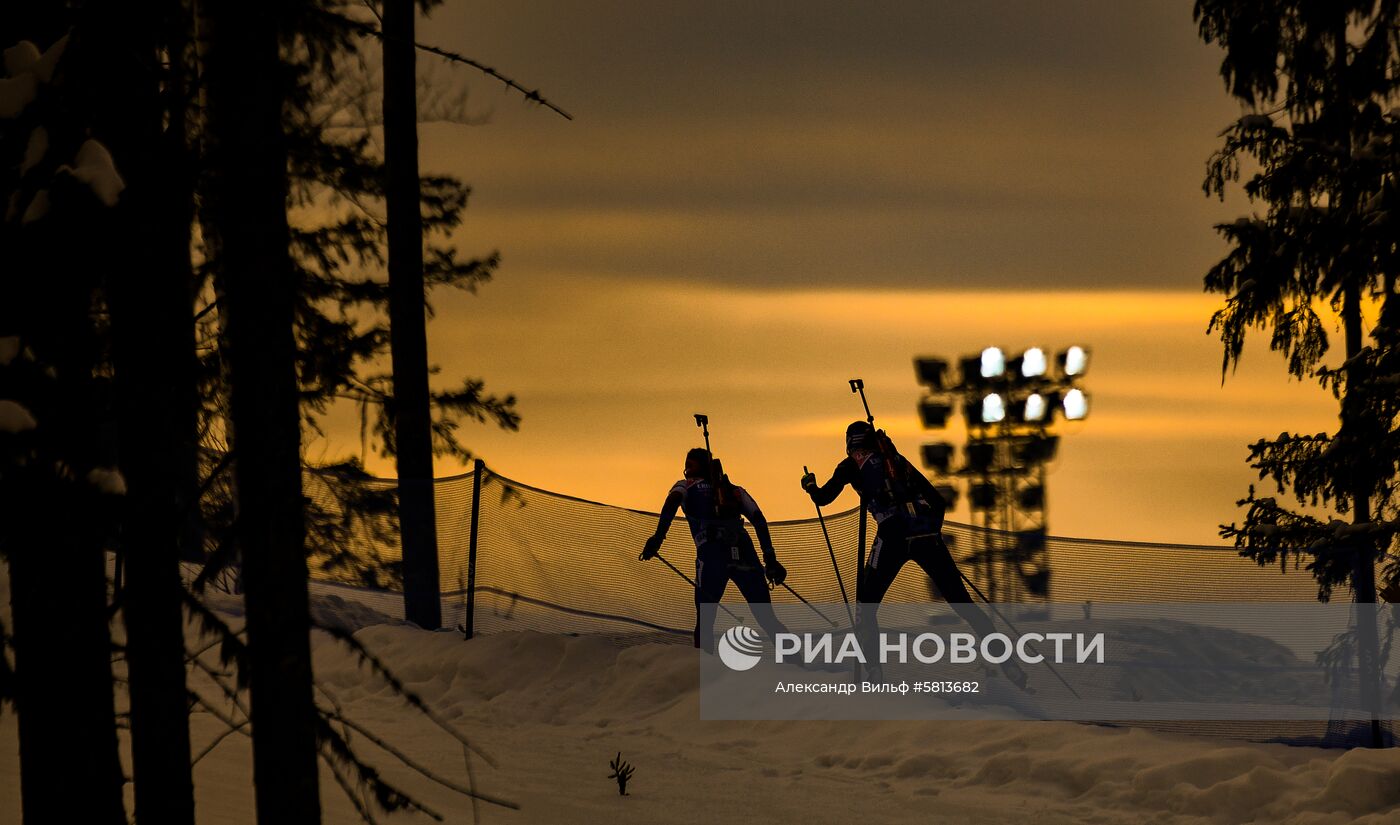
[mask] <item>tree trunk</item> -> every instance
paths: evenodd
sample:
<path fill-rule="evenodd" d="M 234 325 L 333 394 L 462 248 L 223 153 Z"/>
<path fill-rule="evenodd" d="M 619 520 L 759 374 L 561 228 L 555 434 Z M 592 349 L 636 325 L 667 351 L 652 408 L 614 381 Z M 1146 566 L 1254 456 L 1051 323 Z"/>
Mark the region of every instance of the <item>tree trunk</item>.
<path fill-rule="evenodd" d="M 118 752 L 107 612 L 107 574 L 101 536 L 90 525 L 95 504 L 90 497 L 74 496 L 71 482 L 32 485 L 13 502 L 19 513 L 7 528 L 10 577 L 23 822 L 28 825 L 86 822 L 122 825 L 126 822 L 122 793 L 124 778 Z M 49 415 L 44 426 L 56 427 L 64 423 Z M 81 778 L 84 787 L 74 793 L 74 779 Z M 87 392 L 76 394 L 90 403 Z"/>
<path fill-rule="evenodd" d="M 6 265 L 0 280 L 0 336 L 17 335 L 38 361 L 33 365 L 17 359 L 5 371 L 5 396 L 23 402 L 39 424 L 30 435 L 30 459 L 0 473 L 0 548 L 9 563 L 22 818 L 26 825 L 78 822 L 122 824 L 126 821 L 122 794 L 124 779 L 118 748 L 111 659 L 106 541 L 113 499 L 96 494 L 83 477 L 91 467 L 106 463 L 102 431 L 107 403 L 104 381 L 97 375 L 102 352 L 91 313 L 98 279 L 109 263 L 92 252 L 103 243 L 111 214 L 105 211 L 0 227 L 0 246 L 6 250 Z M 11 41 L 28 38 L 44 49 L 73 24 L 71 11 L 57 4 L 26 2 L 9 15 Z M 72 151 L 81 141 L 84 112 L 75 107 L 43 122 L 55 152 Z M 84 48 L 76 31 L 69 45 L 68 60 L 81 60 Z M 81 227 L 84 244 L 74 245 L 64 218 Z M 74 777 L 84 782 L 80 792 L 73 792 Z"/>
<path fill-rule="evenodd" d="M 1370 723 L 1371 747 L 1383 747 L 1385 743 L 1381 723 L 1378 715 L 1380 695 L 1379 642 L 1377 624 L 1375 566 L 1377 548 L 1374 541 L 1363 536 L 1357 536 L 1352 581 L 1354 600 L 1358 606 L 1356 614 L 1358 657 L 1361 684 L 1360 697 L 1364 706 L 1373 713 Z M 1360 287 L 1353 283 L 1344 290 L 1343 317 L 1347 359 L 1353 358 L 1362 348 Z M 1363 524 L 1371 521 L 1369 472 L 1361 471 L 1361 478 L 1354 481 L 1352 496 L 1353 524 Z M 1348 375 L 1342 406 L 1344 411 L 1342 429 L 1347 430 L 1348 409 L 1353 391 L 1352 378 Z"/>
<path fill-rule="evenodd" d="M 217 340 L 224 342 L 229 341 L 227 288 L 220 246 L 220 237 L 210 209 L 200 209 L 195 211 L 200 231 L 200 242 L 216 306 Z M 208 432 L 217 434 L 215 444 L 220 442 L 223 455 L 213 457 L 206 464 L 212 470 L 217 467 L 221 458 L 236 454 L 233 426 L 225 392 L 223 406 L 206 412 L 210 420 L 202 422 Z M 208 39 L 207 3 L 202 0 L 194 0 L 194 17 L 196 65 L 202 67 L 207 63 Z M 230 369 L 228 347 L 218 346 L 214 354 L 222 387 L 226 391 Z M 237 483 L 233 473 L 226 470 L 218 483 L 226 492 L 232 506 L 232 520 L 236 523 Z M 204 129 L 193 154 L 204 158 L 216 153 L 217 136 Z M 236 557 L 226 562 L 233 572 L 232 593 L 243 594 L 241 563 Z M 199 84 L 197 97 L 199 109 L 207 111 L 207 84 Z M 204 523 L 200 522 L 200 550 L 207 537 Z M 221 390 L 215 389 L 211 394 L 218 398 Z M 206 564 L 212 559 L 200 558 Z"/>
<path fill-rule="evenodd" d="M 106 539 L 109 503 L 96 496 L 80 475 L 67 479 L 61 467 L 85 469 L 105 463 L 100 433 L 106 400 L 103 388 L 92 376 L 100 353 L 89 316 L 93 290 L 84 281 L 90 260 L 77 259 L 71 267 L 52 236 L 31 249 L 26 243 L 9 262 L 18 279 L 49 280 L 13 303 L 28 315 L 17 323 L 0 322 L 0 335 L 17 335 L 55 375 L 51 385 L 29 393 L 15 383 L 7 385 L 38 420 L 35 461 L 20 467 L 4 483 L 0 542 L 9 563 L 23 821 L 28 825 L 75 822 L 124 823 L 123 774 L 118 754 L 109 627 Z M 74 776 L 84 777 L 83 793 L 69 792 Z M 13 298 L 8 288 L 0 304 Z"/>
<path fill-rule="evenodd" d="M 281 5 L 275 0 L 207 0 L 208 49 L 205 69 L 210 133 L 209 193 L 227 287 L 232 422 L 237 434 L 236 480 L 240 494 L 237 534 L 242 552 L 248 638 L 256 811 L 259 823 L 317 823 L 320 819 L 317 777 L 317 747 L 309 638 L 308 593 L 299 448 L 299 402 L 293 329 L 296 286 L 289 256 L 287 155 L 281 126 L 287 74 L 279 56 Z"/>
<path fill-rule="evenodd" d="M 123 530 L 124 585 L 120 600 L 126 629 L 135 810 L 139 823 L 194 823 L 194 808 L 180 567 L 194 497 L 197 398 L 190 237 L 193 202 L 185 135 L 185 65 L 188 22 L 180 2 L 149 0 L 133 7 L 95 6 L 106 46 L 89 82 L 99 114 L 94 130 L 111 151 L 127 185 L 117 215 L 115 256 L 126 264 L 108 279 L 121 467 L 128 489 Z M 153 70 L 163 47 L 171 57 L 165 78 Z"/>
<path fill-rule="evenodd" d="M 390 311 L 396 457 L 404 578 L 405 616 L 424 629 L 437 629 L 441 624 L 438 555 L 436 534 L 426 333 L 417 134 L 415 22 L 415 0 L 385 0 L 383 14 L 384 88 L 383 92 Z"/>
<path fill-rule="evenodd" d="M 1372 712 L 1370 727 L 1371 747 L 1383 747 L 1384 739 L 1379 717 L 1379 643 L 1375 609 L 1363 606 L 1376 604 L 1375 564 L 1377 547 L 1372 540 L 1359 536 L 1355 540 L 1352 585 L 1356 610 L 1358 658 L 1360 675 L 1360 697 L 1364 706 Z M 1348 155 L 1351 149 L 1351 124 L 1354 119 L 1350 101 L 1346 95 L 1348 68 L 1347 13 L 1342 12 L 1333 34 L 1333 68 L 1337 97 L 1332 103 L 1332 121 L 1338 130 L 1337 137 Z M 1343 321 L 1347 360 L 1354 358 L 1363 347 L 1360 273 L 1354 273 L 1343 288 Z M 1373 491 L 1369 471 L 1353 472 L 1351 498 L 1354 525 L 1371 522 L 1370 499 Z M 1345 392 L 1341 401 L 1341 431 L 1352 431 L 1351 416 L 1356 404 L 1352 397 L 1356 381 L 1353 367 L 1346 374 Z M 1356 192 L 1344 188 L 1339 197 L 1342 214 L 1348 215 L 1357 207 Z"/>

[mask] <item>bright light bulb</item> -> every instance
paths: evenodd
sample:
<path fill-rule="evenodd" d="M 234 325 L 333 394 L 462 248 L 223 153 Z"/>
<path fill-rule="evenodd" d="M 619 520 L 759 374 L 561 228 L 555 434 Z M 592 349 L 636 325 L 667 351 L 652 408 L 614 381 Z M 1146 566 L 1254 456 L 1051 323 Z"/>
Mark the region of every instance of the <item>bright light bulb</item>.
<path fill-rule="evenodd" d="M 1027 422 L 1039 422 L 1045 419 L 1048 407 L 1047 401 L 1045 397 L 1038 393 L 1033 393 L 1026 399 L 1025 406 L 1024 417 Z"/>
<path fill-rule="evenodd" d="M 1029 378 L 1042 376 L 1046 374 L 1047 363 L 1044 351 L 1039 347 L 1028 349 L 1023 355 L 1021 371 L 1023 377 Z"/>
<path fill-rule="evenodd" d="M 981 360 L 980 373 L 982 378 L 994 378 L 1003 375 L 1005 371 L 1005 356 L 998 347 L 990 347 L 981 352 Z"/>
<path fill-rule="evenodd" d="M 1087 367 L 1088 355 L 1084 348 L 1077 346 L 1072 346 L 1066 351 L 1064 371 L 1066 376 L 1078 376 L 1083 374 Z"/>
<path fill-rule="evenodd" d="M 1066 420 L 1082 420 L 1087 416 L 1088 408 L 1088 399 L 1080 389 L 1072 389 L 1064 395 L 1063 404 Z"/>
<path fill-rule="evenodd" d="M 982 403 L 982 422 L 986 424 L 997 423 L 1003 421 L 1005 417 L 1005 405 L 1002 396 L 994 392 L 985 396 Z"/>

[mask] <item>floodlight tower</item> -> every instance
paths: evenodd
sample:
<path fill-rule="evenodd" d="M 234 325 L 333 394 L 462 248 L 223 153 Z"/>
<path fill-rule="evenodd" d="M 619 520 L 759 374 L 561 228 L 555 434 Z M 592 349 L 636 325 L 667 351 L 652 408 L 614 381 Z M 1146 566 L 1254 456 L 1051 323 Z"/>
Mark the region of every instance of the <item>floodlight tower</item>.
<path fill-rule="evenodd" d="M 1011 360 L 996 346 L 957 360 L 959 378 L 951 380 L 949 362 L 936 358 L 915 358 L 916 379 L 928 390 L 918 407 L 924 429 L 942 429 L 960 405 L 968 432 L 961 465 L 954 464 L 955 448 L 950 442 L 925 443 L 922 449 L 923 462 L 951 507 L 957 500 L 959 480 L 965 484 L 974 522 L 983 528 L 980 546 L 973 553 L 972 575 L 981 582 L 990 600 L 1004 602 L 1046 600 L 1049 595 L 1050 572 L 1045 547 L 1046 525 L 1046 466 L 1056 455 L 1059 436 L 1050 431 L 1057 413 L 1064 421 L 1082 421 L 1088 416 L 1089 398 L 1077 384 L 1088 367 L 1088 349 L 1073 345 L 1051 360 L 1044 349 L 1033 346 Z"/>

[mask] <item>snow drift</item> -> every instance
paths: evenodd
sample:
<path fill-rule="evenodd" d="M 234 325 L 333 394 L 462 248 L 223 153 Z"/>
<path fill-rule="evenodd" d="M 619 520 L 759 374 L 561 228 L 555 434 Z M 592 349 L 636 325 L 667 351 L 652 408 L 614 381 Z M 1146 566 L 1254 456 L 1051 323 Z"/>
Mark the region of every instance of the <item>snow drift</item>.
<path fill-rule="evenodd" d="M 472 757 L 472 776 L 480 789 L 521 803 L 519 812 L 481 805 L 481 822 L 707 823 L 746 820 L 780 822 L 1003 822 L 1022 817 L 1044 822 L 1318 823 L 1391 822 L 1400 817 L 1400 751 L 1326 750 L 1161 734 L 1142 730 L 1050 722 L 700 722 L 695 651 L 680 644 L 522 632 L 487 635 L 466 643 L 457 633 L 418 631 L 348 600 L 320 598 L 316 609 L 322 622 L 337 622 L 390 664 L 403 680 L 499 763 L 495 769 Z M 327 700 L 439 773 L 468 782 L 462 746 L 414 712 L 325 633 L 314 636 L 316 670 Z M 249 743 L 243 737 L 228 737 L 196 766 L 199 818 L 202 823 L 253 823 Z M 358 743 L 391 779 L 412 789 L 453 822 L 471 822 L 471 801 L 421 779 L 362 739 Z M 18 821 L 18 763 L 15 718 L 9 713 L 0 722 L 0 821 Z M 322 781 L 326 823 L 353 821 L 352 810 L 328 776 Z M 637 768 L 625 799 L 607 778 L 609 761 L 618 751 Z M 194 715 L 196 752 L 217 737 L 221 726 L 206 714 Z M 240 622 L 237 599 L 217 600 L 232 623 Z"/>

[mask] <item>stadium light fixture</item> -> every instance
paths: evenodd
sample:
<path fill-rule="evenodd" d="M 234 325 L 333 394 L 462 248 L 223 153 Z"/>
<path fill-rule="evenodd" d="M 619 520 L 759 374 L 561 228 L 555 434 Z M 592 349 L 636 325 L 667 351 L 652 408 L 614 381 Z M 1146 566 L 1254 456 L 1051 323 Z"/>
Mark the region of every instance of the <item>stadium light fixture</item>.
<path fill-rule="evenodd" d="M 1026 423 L 1046 423 L 1049 410 L 1049 404 L 1047 398 L 1039 393 L 1032 393 L 1025 399 L 1022 418 Z"/>
<path fill-rule="evenodd" d="M 1055 435 L 1034 435 L 1018 438 L 1012 444 L 1012 460 L 1022 466 L 1032 466 L 1053 461 L 1057 451 L 1059 436 Z"/>
<path fill-rule="evenodd" d="M 1070 347 L 1058 357 L 1061 373 L 1066 377 L 1078 377 L 1083 375 L 1087 370 L 1089 354 L 1087 350 L 1083 347 L 1075 345 Z"/>
<path fill-rule="evenodd" d="M 1045 376 L 1047 369 L 1047 362 L 1044 350 L 1038 347 L 1034 347 L 1025 351 L 1020 359 L 1020 373 L 1023 378 L 1033 378 Z"/>
<path fill-rule="evenodd" d="M 935 399 L 930 398 L 921 401 L 919 409 L 921 419 L 924 429 L 937 429 L 945 427 L 952 410 L 951 406 Z"/>
<path fill-rule="evenodd" d="M 999 423 L 1006 418 L 1006 406 L 1005 401 L 999 393 L 989 393 L 982 399 L 981 410 L 981 420 L 983 424 Z"/>
<path fill-rule="evenodd" d="M 1023 488 L 1018 493 L 1018 502 L 1021 508 L 1029 510 L 1043 508 L 1045 500 L 1045 491 L 1043 486 L 1037 484 Z"/>
<path fill-rule="evenodd" d="M 1087 419 L 1090 398 L 1077 386 L 1087 371 L 1090 353 L 1086 346 L 1074 345 L 1063 348 L 1032 346 L 1010 352 L 993 345 L 952 358 L 917 357 L 912 360 L 918 382 L 924 389 L 917 405 L 926 430 L 944 429 L 953 415 L 964 416 L 968 435 L 959 457 L 954 446 L 942 441 L 921 446 L 925 471 L 949 507 L 957 503 L 959 491 L 967 497 L 974 519 L 988 531 L 985 543 L 989 561 L 984 572 L 992 589 L 1005 580 L 1008 593 L 1047 599 L 1050 583 L 1044 525 L 1046 504 L 1045 471 L 1057 452 L 1059 437 L 1051 432 L 1058 416 L 1069 422 Z M 989 538 L 993 530 L 1018 536 L 1017 547 L 1007 548 Z"/>
<path fill-rule="evenodd" d="M 976 473 L 984 473 L 990 470 L 996 458 L 996 443 L 989 441 L 974 441 L 966 444 L 964 448 L 967 470 Z"/>
<path fill-rule="evenodd" d="M 1006 359 L 1001 349 L 996 347 L 988 347 L 982 351 L 980 358 L 980 374 L 983 379 L 991 379 L 1001 377 L 1006 371 Z"/>
<path fill-rule="evenodd" d="M 1085 419 L 1088 413 L 1088 396 L 1081 390 L 1076 388 L 1068 391 L 1063 398 L 1063 409 L 1066 420 L 1077 421 Z"/>
<path fill-rule="evenodd" d="M 942 359 L 921 357 L 914 360 L 917 381 L 935 391 L 940 391 L 946 389 L 945 382 L 948 369 L 948 362 Z"/>
<path fill-rule="evenodd" d="M 981 373 L 981 364 L 979 356 L 961 358 L 959 364 L 962 387 L 969 388 L 984 386 L 987 382 Z"/>
<path fill-rule="evenodd" d="M 952 444 L 944 442 L 930 443 L 922 445 L 921 452 L 924 466 L 942 475 L 948 474 L 954 448 Z"/>
<path fill-rule="evenodd" d="M 985 425 L 981 421 L 981 411 L 980 404 L 975 399 L 969 398 L 962 404 L 962 413 L 965 420 L 965 424 L 968 429 L 979 428 Z"/>

